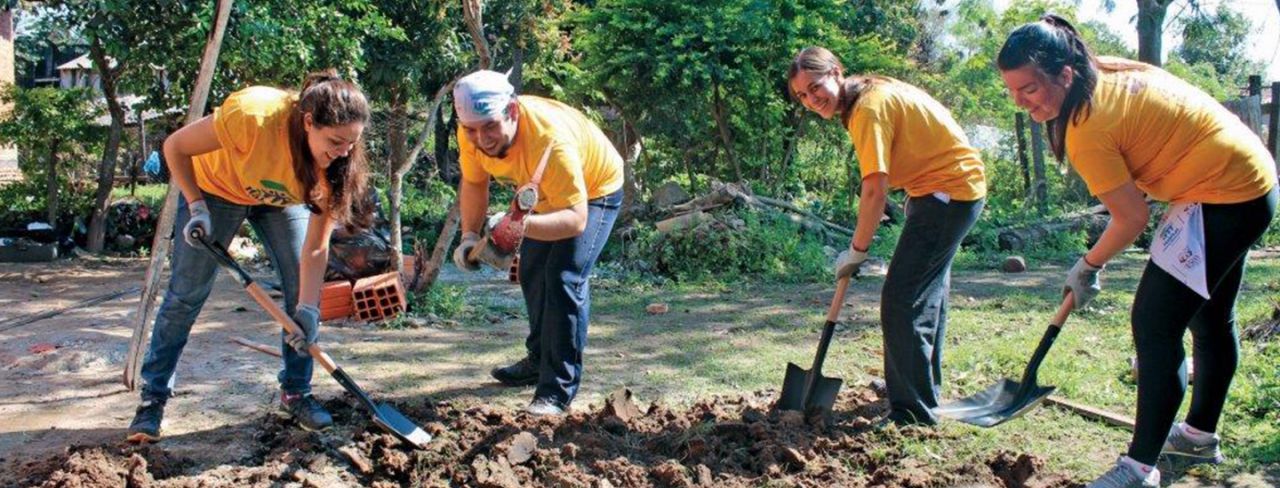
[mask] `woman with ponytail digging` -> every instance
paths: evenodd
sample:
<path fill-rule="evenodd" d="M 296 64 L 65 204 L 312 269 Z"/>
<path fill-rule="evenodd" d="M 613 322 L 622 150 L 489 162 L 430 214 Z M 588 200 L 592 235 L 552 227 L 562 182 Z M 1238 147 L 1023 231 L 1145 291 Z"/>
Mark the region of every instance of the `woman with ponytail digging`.
<path fill-rule="evenodd" d="M 1101 291 L 1099 275 L 1107 262 L 1134 242 L 1148 224 L 1149 211 L 1143 195 L 1172 204 L 1169 212 L 1176 217 L 1155 239 L 1177 246 L 1179 259 L 1165 259 L 1162 245 L 1155 245 L 1137 288 L 1131 312 L 1131 326 L 1139 363 L 1136 424 L 1128 452 L 1088 487 L 1158 487 L 1162 470 L 1180 471 L 1191 464 L 1222 462 L 1218 423 L 1239 358 L 1234 311 L 1250 246 L 1262 236 L 1276 212 L 1277 198 L 1275 163 L 1259 139 L 1241 121 L 1204 92 L 1153 66 L 1124 59 L 1094 56 L 1071 24 L 1059 16 L 1047 15 L 1012 32 L 999 53 L 997 65 L 1012 97 L 1033 119 L 1047 124 L 1052 150 L 1059 160 L 1067 159 L 1109 211 L 1112 219 L 1096 244 L 1071 267 L 1064 289 L 1073 293 L 1076 307 L 1082 307 Z M 1184 422 L 1174 423 L 1187 386 L 1183 337 L 1189 328 L 1193 338 L 1195 378 L 1190 408 Z"/>
<path fill-rule="evenodd" d="M 798 53 L 789 68 L 788 81 L 792 97 L 809 110 L 826 119 L 836 119 L 847 130 L 855 150 L 862 177 L 856 225 L 850 248 L 840 254 L 834 266 L 838 278 L 854 275 L 866 256 L 883 212 L 889 188 L 902 188 L 907 192 L 906 218 L 883 285 L 880 311 L 884 345 L 884 372 L 891 409 L 884 421 L 900 424 L 935 425 L 939 390 L 942 380 L 941 367 L 952 261 L 962 241 L 981 213 L 987 189 L 983 162 L 947 109 L 923 91 L 902 81 L 875 75 L 845 75 L 843 66 L 830 50 L 812 46 Z"/>
<path fill-rule="evenodd" d="M 333 424 L 330 414 L 309 394 L 313 363 L 306 350 L 317 339 L 320 286 L 327 263 L 329 236 L 337 223 L 357 224 L 366 220 L 353 214 L 366 206 L 352 204 L 365 199 L 367 171 L 361 136 L 371 116 L 367 100 L 358 87 L 332 71 L 309 75 L 298 93 L 259 85 L 232 93 L 214 113 L 176 131 L 162 146 L 173 181 L 182 190 L 174 229 L 180 229 L 182 238 L 175 239 L 169 285 L 157 316 L 142 370 L 142 401 L 129 428 L 126 440 L 136 443 L 159 441 L 164 406 L 173 392 L 176 366 L 193 324 L 213 286 L 217 266 L 212 256 L 189 236 L 197 229 L 225 247 L 247 219 L 270 257 L 284 288 L 286 309 L 306 335 L 282 335 L 281 412 L 308 430 L 322 430 Z"/>

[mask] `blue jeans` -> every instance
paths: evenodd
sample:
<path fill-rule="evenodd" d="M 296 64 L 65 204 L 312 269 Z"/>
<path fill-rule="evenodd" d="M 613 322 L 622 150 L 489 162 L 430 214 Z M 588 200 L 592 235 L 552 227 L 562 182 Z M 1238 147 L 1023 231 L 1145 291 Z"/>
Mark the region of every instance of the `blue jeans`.
<path fill-rule="evenodd" d="M 527 355 L 539 366 L 540 373 L 535 398 L 550 399 L 563 408 L 570 404 L 577 393 L 583 370 L 583 353 L 586 345 L 590 308 L 589 278 L 592 268 L 608 239 L 622 203 L 623 192 L 619 190 L 611 195 L 588 201 L 587 226 L 580 236 L 556 241 L 542 241 L 526 238 L 521 245 L 519 270 L 520 282 L 530 321 L 530 333 L 526 340 Z"/>
<path fill-rule="evenodd" d="M 931 409 L 936 407 L 941 379 L 941 366 L 952 261 L 964 237 L 976 222 L 984 205 L 983 200 L 967 202 L 957 201 L 944 202 L 931 195 L 909 198 L 906 209 L 906 220 L 888 270 L 882 290 L 881 317 L 884 345 L 884 370 L 891 410 L 890 418 L 897 422 L 934 424 L 938 421 Z"/>
<path fill-rule="evenodd" d="M 179 234 L 174 239 L 170 281 L 155 321 L 148 350 L 141 371 L 143 399 L 165 400 L 172 394 L 177 363 L 190 334 L 192 326 L 214 285 L 218 265 L 206 249 L 191 248 Z M 246 218 L 250 222 L 278 273 L 284 292 L 286 312 L 292 315 L 297 303 L 299 280 L 299 262 L 310 214 L 304 205 L 285 207 L 262 205 L 249 206 L 234 204 L 207 194 L 204 198 L 209 208 L 212 225 L 212 236 L 219 245 L 227 246 Z M 284 392 L 308 393 L 314 363 L 309 355 L 299 354 L 284 342 L 282 333 L 283 369 L 278 377 Z M 174 229 L 180 233 L 191 217 L 185 199 L 180 197 Z"/>

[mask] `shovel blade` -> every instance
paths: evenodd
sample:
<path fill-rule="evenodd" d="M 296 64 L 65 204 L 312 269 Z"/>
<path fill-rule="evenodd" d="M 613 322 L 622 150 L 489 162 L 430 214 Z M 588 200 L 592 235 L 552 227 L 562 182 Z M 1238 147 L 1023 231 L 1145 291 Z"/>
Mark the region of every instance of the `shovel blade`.
<path fill-rule="evenodd" d="M 374 422 L 395 435 L 405 442 L 418 448 L 424 448 L 432 437 L 392 406 L 385 403 L 378 403 L 372 413 Z"/>
<path fill-rule="evenodd" d="M 812 373 L 793 363 L 788 363 L 782 391 L 776 407 L 780 410 L 793 410 L 805 412 L 816 409 L 821 410 L 824 414 L 831 412 L 842 384 L 842 379 L 826 377 L 819 374 L 815 380 L 811 389 L 806 396 L 806 386 L 809 382 Z"/>
<path fill-rule="evenodd" d="M 1052 386 L 1040 386 L 1033 383 L 1029 388 L 1024 389 L 1020 382 L 1009 379 L 1004 379 L 981 392 L 952 402 L 934 409 L 934 414 L 982 427 L 992 427 L 1022 415 L 1040 403 L 1057 388 Z"/>

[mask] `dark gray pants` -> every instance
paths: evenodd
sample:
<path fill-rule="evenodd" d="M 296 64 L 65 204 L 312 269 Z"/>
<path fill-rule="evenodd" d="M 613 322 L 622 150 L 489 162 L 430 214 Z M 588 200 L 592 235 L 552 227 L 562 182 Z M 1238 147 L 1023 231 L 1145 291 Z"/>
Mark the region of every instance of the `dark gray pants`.
<path fill-rule="evenodd" d="M 983 200 L 945 203 L 934 196 L 908 198 L 905 224 L 890 264 L 882 291 L 881 306 L 881 322 L 884 340 L 884 371 L 891 408 L 890 418 L 895 422 L 933 424 L 938 421 L 931 409 L 936 407 L 941 379 L 941 365 L 951 264 L 963 238 L 976 222 L 983 207 Z"/>

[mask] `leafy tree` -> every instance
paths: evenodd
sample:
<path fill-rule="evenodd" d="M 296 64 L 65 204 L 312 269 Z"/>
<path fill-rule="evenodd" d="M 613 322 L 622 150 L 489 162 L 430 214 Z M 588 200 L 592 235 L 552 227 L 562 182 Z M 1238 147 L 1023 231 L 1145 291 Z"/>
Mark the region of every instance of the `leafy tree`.
<path fill-rule="evenodd" d="M 1249 75 L 1261 72 L 1264 68 L 1263 64 L 1248 57 L 1249 36 L 1254 29 L 1253 23 L 1243 15 L 1233 10 L 1226 4 L 1221 4 L 1212 15 L 1204 12 L 1183 18 L 1180 23 L 1182 30 L 1182 44 L 1174 51 L 1175 57 L 1189 65 L 1208 64 L 1231 85 L 1244 85 Z"/>
<path fill-rule="evenodd" d="M 66 153 L 76 153 L 75 149 L 83 149 L 85 142 L 94 133 L 91 123 L 93 111 L 89 102 L 89 93 L 82 89 L 33 88 L 27 90 L 11 84 L 0 89 L 0 102 L 13 108 L 0 114 L 0 143 L 15 145 L 23 156 L 21 169 L 28 179 L 44 178 L 46 182 L 45 194 L 46 222 L 56 226 L 59 214 L 59 195 L 60 181 L 66 181 L 69 167 L 64 160 Z"/>

